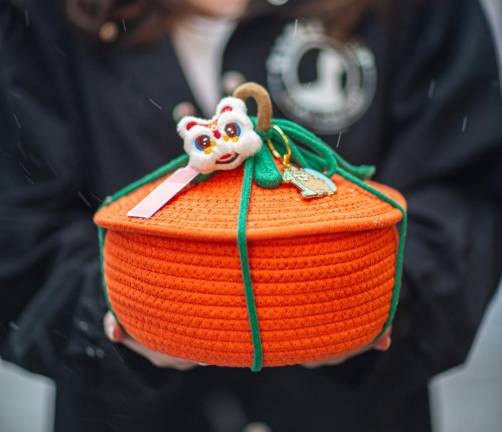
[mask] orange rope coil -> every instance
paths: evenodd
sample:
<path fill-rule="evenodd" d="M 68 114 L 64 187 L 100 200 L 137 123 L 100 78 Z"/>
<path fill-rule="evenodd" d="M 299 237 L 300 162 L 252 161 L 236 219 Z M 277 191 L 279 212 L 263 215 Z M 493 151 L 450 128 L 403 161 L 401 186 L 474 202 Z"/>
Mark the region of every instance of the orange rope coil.
<path fill-rule="evenodd" d="M 276 189 L 264 189 L 253 184 L 248 216 L 247 233 L 251 273 L 263 347 L 263 366 L 280 366 L 320 360 L 329 356 L 351 352 L 371 343 L 383 327 L 388 317 L 393 293 L 398 237 L 395 225 L 401 220 L 401 213 L 395 208 L 342 177 L 334 175 L 338 190 L 334 196 L 308 201 L 302 200 L 293 186 L 283 185 Z M 104 246 L 104 272 L 110 302 L 120 322 L 130 335 L 151 349 L 194 361 L 221 366 L 249 367 L 253 353 L 236 239 L 236 228 L 243 169 L 219 173 L 202 183 L 187 189 L 150 219 L 127 218 L 127 211 L 147 195 L 164 177 L 135 190 L 100 210 L 95 217 L 95 222 L 107 230 Z M 373 186 L 404 206 L 404 198 L 394 189 L 367 181 Z"/>

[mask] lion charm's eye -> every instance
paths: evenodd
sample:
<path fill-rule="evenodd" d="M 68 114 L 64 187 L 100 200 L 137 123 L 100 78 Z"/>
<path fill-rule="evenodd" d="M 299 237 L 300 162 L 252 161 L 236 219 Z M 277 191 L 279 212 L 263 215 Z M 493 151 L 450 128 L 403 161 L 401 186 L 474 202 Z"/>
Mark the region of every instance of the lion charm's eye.
<path fill-rule="evenodd" d="M 211 138 L 207 135 L 200 135 L 194 139 L 194 145 L 198 150 L 203 151 L 211 147 Z"/>
<path fill-rule="evenodd" d="M 241 133 L 241 129 L 238 123 L 232 122 L 227 124 L 226 124 L 224 128 L 225 134 L 230 138 L 239 137 Z"/>

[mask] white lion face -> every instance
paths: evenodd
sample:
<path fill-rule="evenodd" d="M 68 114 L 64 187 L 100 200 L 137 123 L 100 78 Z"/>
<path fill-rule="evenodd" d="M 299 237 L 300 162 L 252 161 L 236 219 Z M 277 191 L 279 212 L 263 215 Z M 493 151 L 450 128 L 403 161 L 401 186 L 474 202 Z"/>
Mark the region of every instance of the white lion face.
<path fill-rule="evenodd" d="M 188 116 L 180 120 L 177 127 L 178 133 L 184 141 L 184 149 L 189 156 L 189 166 L 203 174 L 209 173 L 216 170 L 229 170 L 237 168 L 247 158 L 254 155 L 261 149 L 262 141 L 253 129 L 253 125 L 247 114 L 247 110 L 243 101 L 237 98 L 227 97 L 220 101 L 217 107 L 216 114 L 209 120 Z"/>

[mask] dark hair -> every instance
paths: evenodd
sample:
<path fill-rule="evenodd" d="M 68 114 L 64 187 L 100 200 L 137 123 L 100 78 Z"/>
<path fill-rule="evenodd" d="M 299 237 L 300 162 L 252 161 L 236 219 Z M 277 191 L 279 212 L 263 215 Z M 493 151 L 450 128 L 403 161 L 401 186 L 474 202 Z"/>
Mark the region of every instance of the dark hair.
<path fill-rule="evenodd" d="M 92 40 L 110 42 L 119 40 L 123 43 L 135 45 L 149 43 L 161 38 L 174 20 L 193 12 L 198 12 L 184 0 L 62 0 L 65 5 L 66 15 L 75 28 Z M 339 38 L 348 38 L 351 32 L 364 16 L 373 9 L 377 9 L 384 0 L 298 0 L 290 2 L 290 6 L 279 9 L 286 14 L 297 14 L 304 17 L 321 17 L 332 34 Z M 256 6 L 256 1 L 250 1 L 251 7 Z"/>

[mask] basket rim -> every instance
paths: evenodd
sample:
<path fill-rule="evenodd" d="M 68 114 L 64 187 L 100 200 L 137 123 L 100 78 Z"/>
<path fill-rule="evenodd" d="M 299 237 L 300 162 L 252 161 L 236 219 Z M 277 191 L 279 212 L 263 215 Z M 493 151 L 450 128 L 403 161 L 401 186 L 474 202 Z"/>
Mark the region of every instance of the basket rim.
<path fill-rule="evenodd" d="M 143 187 L 139 187 L 127 193 L 110 203 L 106 203 L 96 213 L 94 217 L 95 224 L 107 230 L 168 238 L 210 241 L 222 241 L 235 242 L 237 235 L 237 227 L 230 227 L 226 229 L 216 228 L 207 228 L 203 230 L 192 227 L 171 226 L 167 224 L 151 223 L 155 220 L 156 215 L 149 219 L 128 218 L 120 207 L 122 200 Z M 285 239 L 300 236 L 310 236 L 340 233 L 345 232 L 357 232 L 383 228 L 398 224 L 402 219 L 402 212 L 389 204 L 387 211 L 376 218 L 373 214 L 352 219 L 340 219 L 329 221 L 320 221 L 313 219 L 300 223 L 289 224 L 287 220 L 278 227 L 270 227 L 247 226 L 247 241 L 259 241 Z M 405 199 L 396 189 L 366 179 L 365 183 L 391 198 L 403 207 L 407 204 Z M 349 182 L 353 188 L 361 193 L 367 194 L 359 185 Z M 338 183 L 346 180 L 335 174 L 332 178 Z M 168 174 L 155 178 L 152 182 L 162 181 Z M 253 191 L 257 188 L 268 191 L 253 183 Z M 377 201 L 381 201 L 377 196 L 368 198 Z M 329 200 L 332 196 L 327 196 L 318 200 Z M 183 193 L 175 199 L 183 199 Z M 205 182 L 212 182 L 211 178 Z M 296 218 L 290 218 L 292 222 Z"/>

